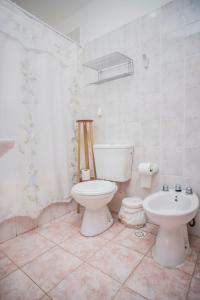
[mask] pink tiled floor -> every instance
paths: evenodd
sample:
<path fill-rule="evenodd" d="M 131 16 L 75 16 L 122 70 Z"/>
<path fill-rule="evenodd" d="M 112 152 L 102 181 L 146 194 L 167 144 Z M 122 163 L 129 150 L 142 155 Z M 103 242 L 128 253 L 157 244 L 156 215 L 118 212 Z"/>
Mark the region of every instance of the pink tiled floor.
<path fill-rule="evenodd" d="M 137 236 L 138 231 L 133 229 L 127 229 L 115 219 L 114 225 L 103 234 L 93 238 L 87 238 L 80 235 L 79 230 L 82 215 L 78 215 L 73 211 L 49 224 L 31 232 L 26 233 L 6 242 L 0 244 L 0 300 L 33 300 L 37 299 L 46 300 L 122 300 L 185 300 L 200 300 L 200 238 L 191 237 L 192 253 L 182 265 L 176 268 L 163 268 L 152 260 L 151 250 L 156 238 L 157 226 L 149 223 L 143 229 L 145 234 L 143 238 Z"/>

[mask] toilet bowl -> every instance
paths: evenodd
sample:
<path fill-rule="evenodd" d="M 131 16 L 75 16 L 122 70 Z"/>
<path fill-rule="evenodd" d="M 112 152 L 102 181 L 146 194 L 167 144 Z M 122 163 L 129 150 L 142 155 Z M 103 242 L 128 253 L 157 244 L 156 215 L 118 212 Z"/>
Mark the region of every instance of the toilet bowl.
<path fill-rule="evenodd" d="M 109 228 L 113 223 L 113 219 L 111 214 L 107 206 L 107 205 L 112 199 L 117 190 L 117 185 L 113 182 L 102 180 L 95 180 L 91 181 L 83 182 L 77 184 L 73 186 L 71 193 L 74 199 L 81 205 L 86 208 L 84 214 L 81 227 L 81 234 L 85 236 L 94 236 L 99 234 L 103 232 Z"/>
<path fill-rule="evenodd" d="M 185 191 L 177 192 L 173 190 L 167 191 L 161 191 L 153 194 L 149 196 L 144 200 L 143 205 L 145 211 L 148 217 L 151 221 L 159 226 L 159 230 L 156 238 L 156 242 L 153 251 L 153 258 L 159 263 L 164 266 L 171 267 L 175 267 L 185 261 L 186 257 L 190 250 L 189 241 L 188 242 L 187 223 L 194 218 L 197 212 L 199 206 L 199 202 L 198 198 L 196 194 L 186 194 Z"/>

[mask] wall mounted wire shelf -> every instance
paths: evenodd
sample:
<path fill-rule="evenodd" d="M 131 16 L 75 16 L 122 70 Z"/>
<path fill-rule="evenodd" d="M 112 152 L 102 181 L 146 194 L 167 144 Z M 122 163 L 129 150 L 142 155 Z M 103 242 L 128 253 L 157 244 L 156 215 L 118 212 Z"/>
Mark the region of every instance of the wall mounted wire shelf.
<path fill-rule="evenodd" d="M 125 77 L 133 75 L 134 71 L 133 64 L 133 60 L 129 57 L 119 52 L 114 52 L 109 54 L 87 62 L 82 65 L 98 72 L 98 80 L 90 83 L 91 84 L 99 84 Z"/>

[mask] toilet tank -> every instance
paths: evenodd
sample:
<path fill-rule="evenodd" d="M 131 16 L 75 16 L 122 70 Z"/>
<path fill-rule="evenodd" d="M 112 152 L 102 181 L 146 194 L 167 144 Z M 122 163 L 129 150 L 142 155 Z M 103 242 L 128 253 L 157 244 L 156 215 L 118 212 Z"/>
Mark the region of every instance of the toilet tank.
<path fill-rule="evenodd" d="M 133 152 L 133 145 L 129 144 L 119 144 L 115 145 L 107 144 L 97 144 L 93 146 L 96 166 L 97 176 L 98 179 L 102 179 L 114 181 L 119 182 L 123 182 L 128 181 L 131 177 L 132 170 Z"/>

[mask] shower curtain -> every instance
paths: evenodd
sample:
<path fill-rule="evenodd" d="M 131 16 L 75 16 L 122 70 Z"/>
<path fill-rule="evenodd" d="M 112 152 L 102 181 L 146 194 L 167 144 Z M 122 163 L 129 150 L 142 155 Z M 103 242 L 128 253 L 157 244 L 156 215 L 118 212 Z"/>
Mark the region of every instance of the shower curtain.
<path fill-rule="evenodd" d="M 0 222 L 13 216 L 24 216 L 37 217 L 44 208 L 54 202 L 69 201 L 72 182 L 73 170 L 73 103 L 77 86 L 77 59 L 79 50 L 76 44 L 66 39 L 38 20 L 20 9 L 14 4 L 8 1 L 0 0 L 0 138 L 11 138 L 15 140 L 15 147 L 0 158 Z"/>

